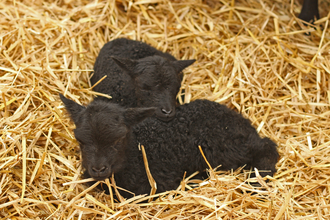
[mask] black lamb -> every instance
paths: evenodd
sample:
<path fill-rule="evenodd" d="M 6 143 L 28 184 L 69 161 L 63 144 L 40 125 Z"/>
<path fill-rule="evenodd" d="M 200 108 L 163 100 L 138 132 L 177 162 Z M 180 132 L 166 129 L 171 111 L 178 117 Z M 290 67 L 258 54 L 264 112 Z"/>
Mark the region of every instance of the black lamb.
<path fill-rule="evenodd" d="M 157 184 L 157 192 L 171 190 L 178 187 L 185 171 L 189 175 L 196 171 L 203 173 L 208 166 L 200 153 L 198 146 L 200 146 L 211 166 L 215 168 L 221 165 L 218 169 L 225 170 L 236 169 L 245 165 L 246 169 L 257 167 L 262 176 L 273 175 L 276 170 L 275 165 L 279 157 L 276 144 L 268 138 L 260 138 L 254 127 L 252 127 L 248 119 L 223 105 L 206 100 L 198 100 L 177 107 L 175 117 L 170 122 L 165 122 L 151 116 L 156 108 L 125 108 L 117 104 L 100 100 L 95 100 L 86 107 L 80 105 L 60 95 L 62 100 L 76 125 L 74 132 L 76 138 L 80 144 L 82 155 L 82 163 L 85 170 L 84 177 L 92 177 L 96 180 L 103 180 L 110 177 L 114 173 L 117 186 L 127 189 L 136 195 L 149 193 L 151 188 L 148 181 L 141 151 L 137 148 L 139 144 L 144 145 L 151 173 Z M 131 194 L 123 192 L 122 195 L 131 198 Z"/>
<path fill-rule="evenodd" d="M 176 97 L 179 91 L 183 77 L 182 70 L 193 63 L 196 60 L 177 60 L 171 55 L 160 51 L 142 42 L 122 38 L 118 38 L 105 44 L 101 50 L 96 60 L 94 67 L 94 73 L 90 80 L 93 85 L 99 81 L 103 76 L 108 75 L 102 82 L 95 86 L 94 90 L 98 92 L 107 94 L 111 96 L 114 102 L 126 107 L 158 107 L 154 114 L 160 119 L 166 121 L 171 119 L 175 114 Z M 105 99 L 100 96 L 99 99 Z"/>
<path fill-rule="evenodd" d="M 319 19 L 320 18 L 319 14 L 318 5 L 318 0 L 304 0 L 303 5 L 301 11 L 301 12 L 298 17 L 303 20 L 307 22 L 314 23 L 315 19 Z"/>

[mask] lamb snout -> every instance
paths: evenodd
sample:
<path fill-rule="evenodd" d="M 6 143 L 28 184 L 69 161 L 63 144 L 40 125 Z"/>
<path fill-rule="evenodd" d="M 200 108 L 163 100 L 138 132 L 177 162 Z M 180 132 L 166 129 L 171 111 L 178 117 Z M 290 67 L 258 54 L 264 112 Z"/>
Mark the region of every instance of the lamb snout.
<path fill-rule="evenodd" d="M 104 164 L 100 164 L 98 165 L 90 165 L 88 169 L 88 172 L 92 178 L 93 177 L 96 180 L 103 180 L 109 177 L 111 173 L 111 168 Z"/>
<path fill-rule="evenodd" d="M 171 114 L 173 110 L 171 109 L 162 108 L 161 111 L 166 115 L 167 115 Z"/>
<path fill-rule="evenodd" d="M 155 113 L 157 118 L 158 118 L 163 121 L 169 121 L 174 118 L 175 112 L 175 106 L 171 107 L 173 106 L 165 106 L 167 107 L 162 107 L 158 109 L 157 110 Z"/>
<path fill-rule="evenodd" d="M 158 108 L 155 113 L 156 117 L 161 120 L 164 121 L 170 121 L 175 115 L 176 102 L 174 101 L 168 101 L 173 99 L 170 97 L 174 96 L 168 91 L 164 91 L 158 98 Z M 151 106 L 153 105 L 148 104 Z"/>

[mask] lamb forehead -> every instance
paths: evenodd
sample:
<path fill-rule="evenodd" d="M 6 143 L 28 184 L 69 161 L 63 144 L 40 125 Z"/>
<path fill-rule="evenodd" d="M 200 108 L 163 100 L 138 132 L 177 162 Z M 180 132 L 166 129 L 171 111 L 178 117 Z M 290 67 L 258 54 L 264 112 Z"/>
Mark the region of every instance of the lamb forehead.
<path fill-rule="evenodd" d="M 140 61 L 137 66 L 137 71 L 140 73 L 136 79 L 138 83 L 157 84 L 171 84 L 176 82 L 177 74 L 173 65 L 166 59 L 162 57 L 158 56 L 154 56 L 152 57 L 148 57 Z"/>
<path fill-rule="evenodd" d="M 99 105 L 91 106 L 87 107 L 86 112 L 86 117 L 85 119 L 87 122 L 85 126 L 88 126 L 91 133 L 95 136 L 107 136 L 120 137 L 126 134 L 127 128 L 124 122 L 123 110 L 119 106 L 115 104 L 106 103 L 106 105 Z"/>
<path fill-rule="evenodd" d="M 117 104 L 109 102 L 103 101 L 95 101 L 88 105 L 86 109 L 86 114 L 92 116 L 90 115 L 95 115 L 99 114 L 103 115 L 108 114 L 115 116 L 122 115 L 123 113 L 123 109 Z"/>
<path fill-rule="evenodd" d="M 163 57 L 155 55 L 156 56 L 151 56 L 143 58 L 138 61 L 137 68 L 138 72 L 146 73 L 150 73 L 158 75 L 163 74 L 164 74 L 163 71 L 169 72 L 173 72 L 173 74 L 175 73 L 175 69 L 174 67 L 169 60 Z"/>

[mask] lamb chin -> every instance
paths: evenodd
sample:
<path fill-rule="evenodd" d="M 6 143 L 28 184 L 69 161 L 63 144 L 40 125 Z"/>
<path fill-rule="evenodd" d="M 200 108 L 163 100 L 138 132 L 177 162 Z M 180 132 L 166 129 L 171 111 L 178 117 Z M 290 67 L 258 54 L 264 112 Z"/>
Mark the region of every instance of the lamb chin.
<path fill-rule="evenodd" d="M 160 115 L 156 114 L 156 117 L 161 121 L 168 122 L 174 119 L 175 115 L 174 113 L 172 116 L 165 116 L 162 114 Z"/>
<path fill-rule="evenodd" d="M 98 176 L 90 175 L 94 180 L 98 181 L 102 181 L 108 178 L 110 178 L 110 176 L 106 175 L 108 176 Z"/>

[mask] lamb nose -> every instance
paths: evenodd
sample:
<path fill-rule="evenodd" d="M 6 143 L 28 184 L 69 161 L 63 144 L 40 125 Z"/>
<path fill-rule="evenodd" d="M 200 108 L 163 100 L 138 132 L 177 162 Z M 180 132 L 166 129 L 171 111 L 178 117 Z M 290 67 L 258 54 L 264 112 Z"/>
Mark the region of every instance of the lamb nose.
<path fill-rule="evenodd" d="M 161 111 L 165 114 L 167 114 L 167 115 L 171 113 L 172 112 L 171 108 L 170 110 L 163 109 L 162 107 Z"/>
<path fill-rule="evenodd" d="M 107 168 L 108 167 L 104 166 L 100 168 L 92 167 L 92 170 L 96 173 L 100 174 L 104 172 Z"/>

